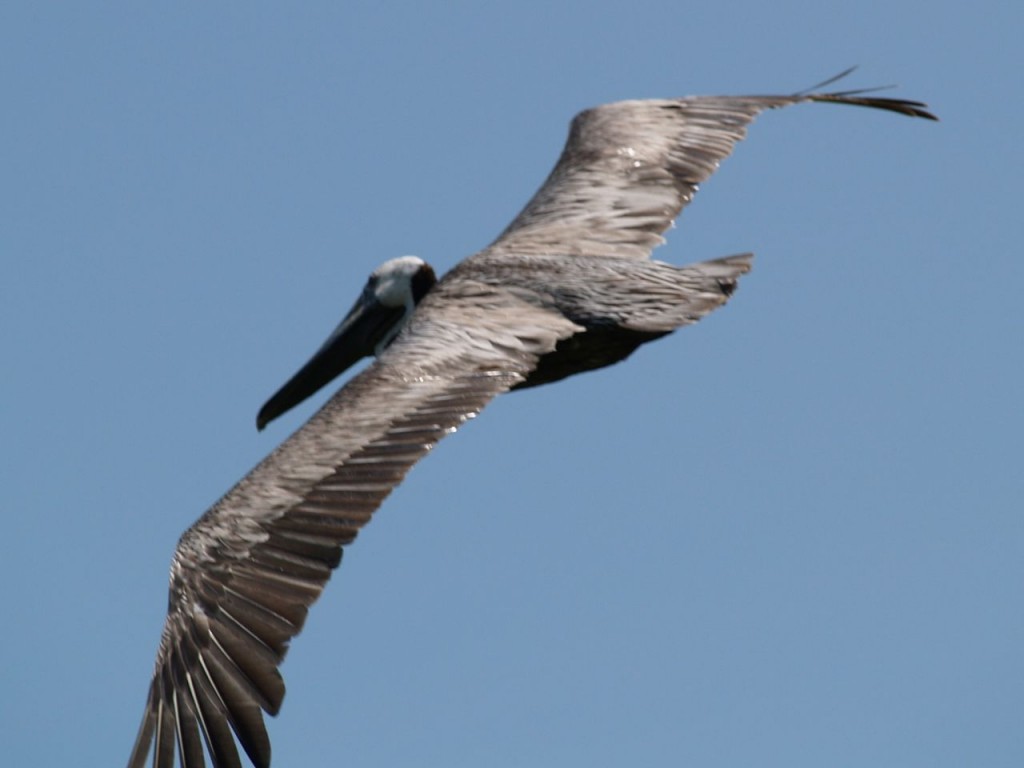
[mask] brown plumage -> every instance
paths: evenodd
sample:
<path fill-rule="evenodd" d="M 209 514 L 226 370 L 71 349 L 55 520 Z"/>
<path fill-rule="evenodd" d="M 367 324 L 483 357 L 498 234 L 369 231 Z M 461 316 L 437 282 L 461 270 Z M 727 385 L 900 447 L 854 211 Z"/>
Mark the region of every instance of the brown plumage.
<path fill-rule="evenodd" d="M 803 102 L 826 102 L 862 106 L 935 120 L 919 102 L 842 92 L 780 96 L 710 97 L 620 102 L 581 112 L 573 121 L 564 151 L 546 182 L 494 244 L 461 263 L 436 284 L 429 267 L 411 256 L 389 262 L 373 274 L 361 301 L 316 356 L 260 412 L 261 427 L 376 347 L 379 359 L 345 385 L 315 415 L 215 504 L 182 536 L 171 566 L 169 608 L 142 723 L 128 766 L 141 768 L 152 748 L 157 768 L 172 766 L 176 752 L 186 768 L 204 766 L 204 745 L 215 766 L 241 766 L 235 736 L 255 766 L 269 767 L 271 749 L 262 713 L 277 714 L 285 692 L 278 667 L 348 544 L 415 462 L 501 392 L 553 381 L 622 360 L 641 344 L 695 321 L 725 302 L 751 263 L 748 254 L 678 268 L 648 259 L 665 231 L 761 111 Z M 345 345 L 357 324 L 363 343 Z"/>

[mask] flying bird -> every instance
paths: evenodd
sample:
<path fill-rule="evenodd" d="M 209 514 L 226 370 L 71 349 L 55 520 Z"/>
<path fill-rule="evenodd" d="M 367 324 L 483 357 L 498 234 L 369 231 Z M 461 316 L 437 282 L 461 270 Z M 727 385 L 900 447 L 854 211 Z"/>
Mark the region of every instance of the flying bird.
<path fill-rule="evenodd" d="M 807 102 L 855 105 L 935 120 L 922 102 L 868 95 L 870 91 L 819 92 L 844 74 L 806 91 L 784 96 L 720 96 L 624 101 L 586 110 L 573 119 L 565 147 L 551 174 L 522 211 L 490 246 L 459 263 L 439 281 L 427 263 L 411 255 L 388 261 L 373 272 L 354 306 L 316 353 L 259 411 L 256 425 L 261 429 L 364 357 L 374 355 L 377 360 L 350 380 L 312 417 L 217 502 L 180 538 L 170 569 L 169 607 L 142 721 L 128 766 L 142 768 L 151 749 L 155 768 L 173 767 L 176 753 L 185 768 L 205 766 L 204 750 L 217 768 L 242 766 L 238 743 L 257 768 L 270 766 L 271 748 L 262 713 L 277 715 L 286 691 L 278 667 L 349 543 L 412 466 L 442 438 L 479 413 L 496 394 L 555 381 L 624 360 L 639 346 L 696 321 L 728 300 L 753 256 L 745 254 L 679 267 L 649 259 L 664 232 L 762 111 Z"/>

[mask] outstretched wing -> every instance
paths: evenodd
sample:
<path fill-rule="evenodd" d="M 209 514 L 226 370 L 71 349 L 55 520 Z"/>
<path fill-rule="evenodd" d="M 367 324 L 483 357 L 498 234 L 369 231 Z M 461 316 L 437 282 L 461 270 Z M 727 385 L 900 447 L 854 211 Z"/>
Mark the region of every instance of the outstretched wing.
<path fill-rule="evenodd" d="M 185 768 L 204 766 L 204 744 L 215 766 L 241 766 L 232 731 L 256 767 L 269 766 L 271 748 L 261 712 L 277 714 L 286 690 L 278 666 L 341 557 L 341 552 L 410 469 L 433 445 L 483 408 L 496 395 L 521 382 L 558 340 L 582 329 L 560 316 L 523 302 L 500 289 L 461 281 L 426 297 L 404 334 L 371 366 L 349 382 L 312 419 L 270 455 L 197 521 L 181 538 L 172 562 L 169 607 L 142 724 L 128 766 L 142 768 L 152 747 L 156 768 L 172 768 L 177 751 Z"/>
<path fill-rule="evenodd" d="M 699 184 L 711 176 L 746 133 L 746 127 L 764 110 L 810 101 L 841 103 L 886 110 L 936 120 L 920 102 L 865 96 L 863 90 L 831 93 L 803 93 L 786 96 L 688 97 L 670 100 L 634 100 L 609 104 L 581 112 L 572 121 L 567 142 L 551 174 L 517 217 L 480 257 L 498 257 L 508 254 L 548 254 L 645 258 L 664 241 L 662 235 L 697 192 Z"/>

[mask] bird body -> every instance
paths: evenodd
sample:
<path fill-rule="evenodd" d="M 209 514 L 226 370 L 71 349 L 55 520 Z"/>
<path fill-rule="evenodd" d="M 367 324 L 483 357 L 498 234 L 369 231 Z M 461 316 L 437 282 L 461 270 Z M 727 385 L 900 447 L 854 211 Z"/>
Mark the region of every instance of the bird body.
<path fill-rule="evenodd" d="M 710 97 L 622 102 L 584 111 L 573 120 L 565 150 L 545 184 L 493 244 L 457 265 L 439 281 L 428 265 L 416 257 L 393 259 L 374 271 L 356 304 L 313 357 L 261 409 L 256 422 L 260 429 L 365 356 L 376 355 L 374 362 L 347 382 L 321 409 L 219 500 L 181 537 L 171 565 L 169 606 L 147 704 L 128 768 L 141 768 L 151 748 L 156 768 L 172 766 L 177 752 L 186 768 L 205 766 L 204 749 L 216 766 L 241 766 L 235 738 L 258 768 L 270 764 L 270 744 L 262 713 L 277 714 L 285 692 L 278 666 L 349 543 L 416 461 L 502 392 L 544 384 L 621 361 L 641 345 L 695 321 L 725 303 L 750 265 L 750 253 L 679 267 L 648 259 L 665 231 L 762 110 L 808 101 L 846 103 L 934 119 L 920 103 L 844 92 L 762 97 Z"/>

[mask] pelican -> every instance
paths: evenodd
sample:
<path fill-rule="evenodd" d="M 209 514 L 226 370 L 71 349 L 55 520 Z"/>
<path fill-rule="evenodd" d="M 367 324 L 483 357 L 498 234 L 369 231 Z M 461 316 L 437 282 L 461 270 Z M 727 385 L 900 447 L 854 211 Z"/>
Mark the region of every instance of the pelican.
<path fill-rule="evenodd" d="M 272 752 L 262 713 L 277 715 L 286 691 L 278 667 L 349 543 L 406 474 L 438 441 L 478 414 L 495 395 L 550 382 L 622 361 L 639 346 L 696 321 L 726 302 L 752 263 L 750 253 L 679 267 L 649 259 L 664 232 L 762 111 L 807 102 L 855 105 L 935 120 L 922 102 L 868 95 L 869 90 L 822 92 L 842 74 L 803 92 L 781 96 L 734 96 L 622 101 L 580 112 L 572 121 L 566 145 L 551 174 L 522 211 L 491 245 L 457 265 L 439 281 L 429 264 L 410 256 L 392 259 L 374 271 L 352 309 L 305 366 L 266 402 L 256 418 L 260 430 L 367 355 L 377 359 L 343 386 L 324 406 L 217 502 L 181 537 L 171 563 L 168 611 L 141 724 L 128 766 L 142 768 L 151 749 L 155 768 L 173 767 L 176 753 L 185 768 L 205 766 L 204 750 L 216 767 L 241 766 L 238 743 L 256 768 L 268 768 Z"/>

